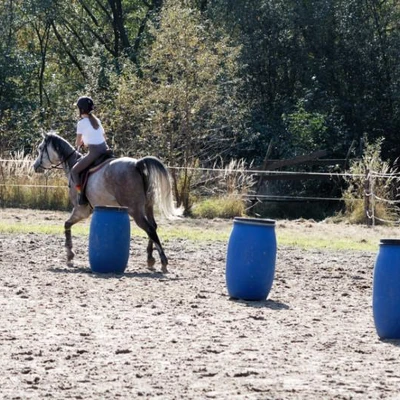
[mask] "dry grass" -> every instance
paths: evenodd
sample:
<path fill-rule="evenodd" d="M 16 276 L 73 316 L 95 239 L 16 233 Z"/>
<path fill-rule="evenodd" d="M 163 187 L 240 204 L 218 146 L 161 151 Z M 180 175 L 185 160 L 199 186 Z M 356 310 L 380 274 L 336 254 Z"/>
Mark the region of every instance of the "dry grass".
<path fill-rule="evenodd" d="M 68 190 L 65 175 L 62 171 L 54 170 L 50 170 L 42 174 L 35 173 L 32 167 L 34 160 L 33 156 L 17 153 L 9 159 L 0 161 L 0 207 L 20 207 L 42 209 L 54 209 L 65 210 L 69 209 Z"/>
<path fill-rule="evenodd" d="M 246 205 L 245 196 L 250 193 L 255 183 L 254 176 L 248 173 L 244 160 L 232 160 L 226 165 L 218 166 L 216 163 L 212 169 L 203 171 L 193 183 L 192 194 L 193 205 L 190 214 L 197 218 L 230 218 L 245 215 L 246 209 Z"/>

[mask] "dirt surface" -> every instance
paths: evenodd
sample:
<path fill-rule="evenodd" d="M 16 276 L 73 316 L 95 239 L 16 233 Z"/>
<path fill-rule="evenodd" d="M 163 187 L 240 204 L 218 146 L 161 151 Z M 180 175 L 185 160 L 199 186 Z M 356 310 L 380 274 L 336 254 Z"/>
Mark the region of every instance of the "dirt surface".
<path fill-rule="evenodd" d="M 173 239 L 164 244 L 170 263 L 170 274 L 151 273 L 146 268 L 145 239 L 132 236 L 129 265 L 124 276 L 92 274 L 87 261 L 87 237 L 74 237 L 77 259 L 74 267 L 66 266 L 62 235 L 28 234 L 0 234 L 0 399 L 135 399 L 140 398 L 185 399 L 394 399 L 400 396 L 400 342 L 378 340 L 372 317 L 372 272 L 376 254 L 371 252 L 305 250 L 279 246 L 274 283 L 268 300 L 261 302 L 234 301 L 228 297 L 225 282 L 226 243 L 222 241 L 196 243 L 183 239 Z M 30 218 L 40 221 L 62 220 L 61 216 L 30 212 Z M 7 218 L 7 211 L 2 211 L 2 218 Z M 212 229 L 219 229 L 216 221 Z"/>

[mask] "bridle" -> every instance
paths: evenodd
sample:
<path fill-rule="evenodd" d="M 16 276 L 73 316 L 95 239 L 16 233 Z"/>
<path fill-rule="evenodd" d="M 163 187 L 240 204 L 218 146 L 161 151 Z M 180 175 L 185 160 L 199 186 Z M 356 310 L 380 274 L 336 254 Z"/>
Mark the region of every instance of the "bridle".
<path fill-rule="evenodd" d="M 72 149 L 71 153 L 57 164 L 53 165 L 53 163 L 51 160 L 48 150 L 48 145 L 47 141 L 44 141 L 44 147 L 45 148 L 41 149 L 40 160 L 40 162 L 38 166 L 44 169 L 63 169 L 63 167 L 61 165 L 67 162 L 70 157 L 77 151 L 73 150 Z M 44 152 L 46 152 L 48 160 L 52 164 L 51 167 L 45 167 L 42 165 L 43 157 Z"/>

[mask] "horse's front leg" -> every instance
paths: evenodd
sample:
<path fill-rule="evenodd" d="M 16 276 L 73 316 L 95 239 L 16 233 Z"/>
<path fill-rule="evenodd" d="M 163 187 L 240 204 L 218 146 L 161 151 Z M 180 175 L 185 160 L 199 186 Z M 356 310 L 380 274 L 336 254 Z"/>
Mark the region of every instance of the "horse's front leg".
<path fill-rule="evenodd" d="M 67 253 L 67 260 L 68 262 L 72 261 L 75 256 L 75 254 L 71 247 L 73 247 L 72 242 L 71 228 L 73 224 L 68 220 L 69 221 L 66 221 L 64 225 L 65 241 L 65 245 Z"/>
<path fill-rule="evenodd" d="M 91 213 L 91 208 L 87 205 L 82 206 L 75 206 L 68 220 L 64 223 L 65 241 L 65 245 L 67 253 L 67 259 L 68 263 L 72 261 L 75 256 L 75 254 L 73 250 L 71 229 L 74 224 L 88 217 Z"/>

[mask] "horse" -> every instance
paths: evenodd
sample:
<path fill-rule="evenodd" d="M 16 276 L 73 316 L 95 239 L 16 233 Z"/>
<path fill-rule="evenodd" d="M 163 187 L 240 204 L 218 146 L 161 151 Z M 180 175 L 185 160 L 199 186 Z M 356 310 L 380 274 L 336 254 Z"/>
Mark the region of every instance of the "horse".
<path fill-rule="evenodd" d="M 168 262 L 157 233 L 157 224 L 154 217 L 154 205 L 157 205 L 162 214 L 169 219 L 178 219 L 182 211 L 174 206 L 169 173 L 164 165 L 157 157 L 147 156 L 137 160 L 129 157 L 114 158 L 88 177 L 86 185 L 86 194 L 89 204 L 79 206 L 77 192 L 71 178 L 70 173 L 73 166 L 82 156 L 68 141 L 52 131 L 42 135 L 43 139 L 38 148 L 38 156 L 33 165 L 34 172 L 42 172 L 46 169 L 59 168 L 64 170 L 69 182 L 69 197 L 73 207 L 72 213 L 64 223 L 65 243 L 68 264 L 76 257 L 72 247 L 71 227 L 76 223 L 90 216 L 95 206 L 116 206 L 127 207 L 129 214 L 138 226 L 145 231 L 148 237 L 147 254 L 147 265 L 149 269 L 154 270 L 153 244 L 159 253 L 163 273 L 168 272 L 167 266 Z"/>

